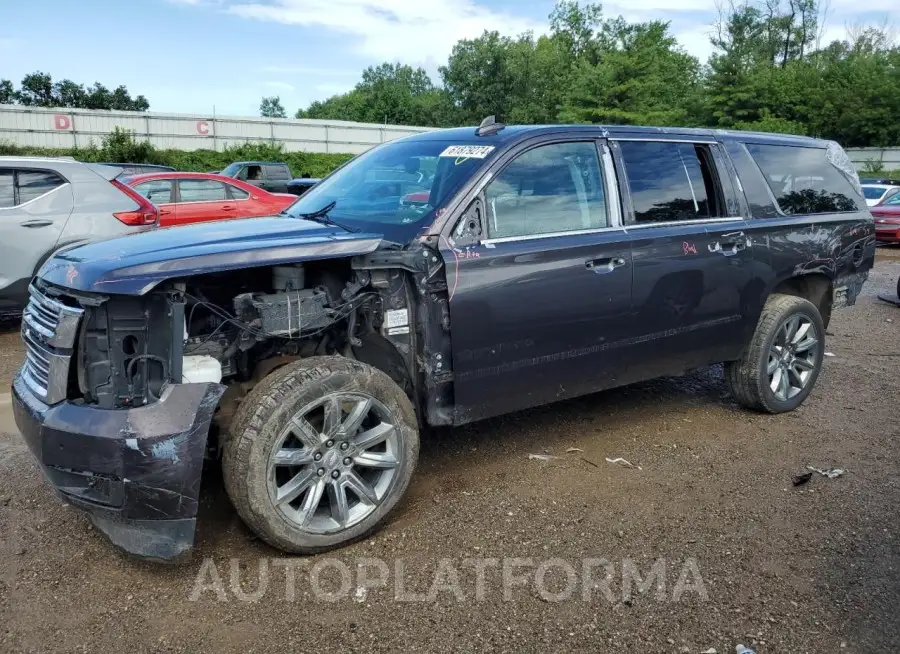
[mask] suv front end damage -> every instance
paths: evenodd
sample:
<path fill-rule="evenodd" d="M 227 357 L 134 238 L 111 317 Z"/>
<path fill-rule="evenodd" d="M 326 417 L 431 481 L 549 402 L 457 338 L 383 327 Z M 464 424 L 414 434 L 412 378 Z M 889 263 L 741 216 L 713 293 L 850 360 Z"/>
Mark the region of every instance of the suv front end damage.
<path fill-rule="evenodd" d="M 90 326 L 102 312 L 111 313 L 115 305 L 100 297 L 68 295 L 47 285 L 31 288 L 31 301 L 23 316 L 22 335 L 27 345 L 26 360 L 14 379 L 12 393 L 15 419 L 19 429 L 49 482 L 64 500 L 87 511 L 97 528 L 125 551 L 141 557 L 164 560 L 177 559 L 193 546 L 201 474 L 209 427 L 224 386 L 214 383 L 176 384 L 161 382 L 158 399 L 153 393 L 154 382 L 146 366 L 131 365 L 141 360 L 140 330 L 129 334 L 120 322 L 112 332 L 114 345 L 102 347 L 89 339 Z M 98 386 L 85 387 L 85 380 L 100 377 L 97 371 L 101 360 L 114 361 L 109 351 L 117 349 L 131 358 L 103 371 L 103 379 L 116 389 L 130 389 L 131 395 L 97 393 Z M 133 323 L 146 333 L 151 332 L 147 314 L 138 312 Z M 126 382 L 115 381 L 130 368 L 133 376 Z M 163 332 L 162 342 L 175 343 Z M 145 391 L 135 390 L 135 380 Z M 160 309 L 171 316 L 171 307 Z"/>

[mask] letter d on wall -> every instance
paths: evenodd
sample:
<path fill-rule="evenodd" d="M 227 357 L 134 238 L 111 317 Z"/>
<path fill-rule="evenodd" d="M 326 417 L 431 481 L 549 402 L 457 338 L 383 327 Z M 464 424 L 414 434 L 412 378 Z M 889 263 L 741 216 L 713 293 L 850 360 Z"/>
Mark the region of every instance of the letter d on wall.
<path fill-rule="evenodd" d="M 59 130 L 69 130 L 72 126 L 70 117 L 65 115 L 57 114 L 53 116 L 54 120 L 54 129 Z"/>

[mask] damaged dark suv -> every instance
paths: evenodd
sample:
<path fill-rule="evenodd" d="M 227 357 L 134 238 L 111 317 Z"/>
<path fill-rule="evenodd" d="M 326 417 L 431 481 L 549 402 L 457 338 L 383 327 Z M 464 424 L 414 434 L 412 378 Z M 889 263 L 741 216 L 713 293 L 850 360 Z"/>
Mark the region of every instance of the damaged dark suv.
<path fill-rule="evenodd" d="M 686 129 L 578 126 L 506 127 L 488 120 L 481 127 L 428 132 L 376 147 L 327 177 L 281 216 L 165 229 L 72 248 L 53 256 L 34 279 L 22 329 L 28 355 L 13 384 L 16 422 L 50 483 L 65 500 L 86 510 L 100 530 L 127 552 L 154 559 L 176 559 L 193 545 L 203 460 L 221 461 L 226 491 L 249 528 L 273 546 L 296 554 L 322 551 L 362 538 L 381 523 L 402 498 L 416 465 L 421 428 L 457 425 L 638 381 L 725 362 L 725 382 L 738 403 L 771 414 L 796 409 L 812 391 L 822 367 L 825 332 L 832 310 L 855 302 L 874 260 L 875 232 L 855 171 L 836 143 L 792 136 Z"/>

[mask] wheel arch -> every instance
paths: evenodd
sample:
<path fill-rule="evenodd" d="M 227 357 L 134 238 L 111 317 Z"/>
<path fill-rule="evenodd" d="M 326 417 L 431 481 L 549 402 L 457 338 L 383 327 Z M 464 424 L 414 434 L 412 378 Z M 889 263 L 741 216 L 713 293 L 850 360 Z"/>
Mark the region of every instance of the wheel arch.
<path fill-rule="evenodd" d="M 768 297 L 774 294 L 792 295 L 806 299 L 813 303 L 819 311 L 826 329 L 829 325 L 832 309 L 834 283 L 832 279 L 826 274 L 819 272 L 814 272 L 805 274 L 792 276 L 784 279 L 774 285 L 767 296 Z"/>

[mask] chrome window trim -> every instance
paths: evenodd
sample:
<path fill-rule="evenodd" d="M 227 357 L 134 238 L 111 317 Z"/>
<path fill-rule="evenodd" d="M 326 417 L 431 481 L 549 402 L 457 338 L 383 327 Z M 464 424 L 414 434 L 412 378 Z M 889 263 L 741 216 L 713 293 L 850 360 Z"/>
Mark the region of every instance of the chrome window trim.
<path fill-rule="evenodd" d="M 743 222 L 747 220 L 745 217 L 717 217 L 719 218 L 698 219 L 679 221 L 669 221 L 627 225 L 623 228 L 626 232 L 637 229 L 644 229 L 656 227 L 663 227 L 683 225 L 709 224 L 720 223 L 726 223 Z"/>
<path fill-rule="evenodd" d="M 607 144 L 601 141 L 601 163 L 603 170 L 603 175 L 605 187 L 608 223 L 610 228 L 624 227 L 624 217 L 619 192 L 618 180 L 615 169 L 612 153 Z"/>
<path fill-rule="evenodd" d="M 713 145 L 719 142 L 715 140 L 703 139 L 686 139 L 682 138 L 676 139 L 657 137 L 612 137 L 612 136 L 607 139 L 611 141 L 621 142 L 625 141 L 646 142 L 675 143 L 682 143 L 708 145 Z"/>
<path fill-rule="evenodd" d="M 491 239 L 484 239 L 480 240 L 481 244 L 486 246 L 501 243 L 506 243 L 533 240 L 547 238 L 555 238 L 567 236 L 574 236 L 613 232 L 619 232 L 626 233 L 625 228 L 620 226 L 610 226 L 610 227 L 582 230 L 578 230 L 537 234 L 517 236 L 503 237 Z"/>
<path fill-rule="evenodd" d="M 70 186 L 70 182 L 64 180 L 64 183 L 26 202 L 10 207 L 0 207 L 0 211 L 6 211 L 27 206 L 34 202 L 36 202 L 65 187 Z"/>

